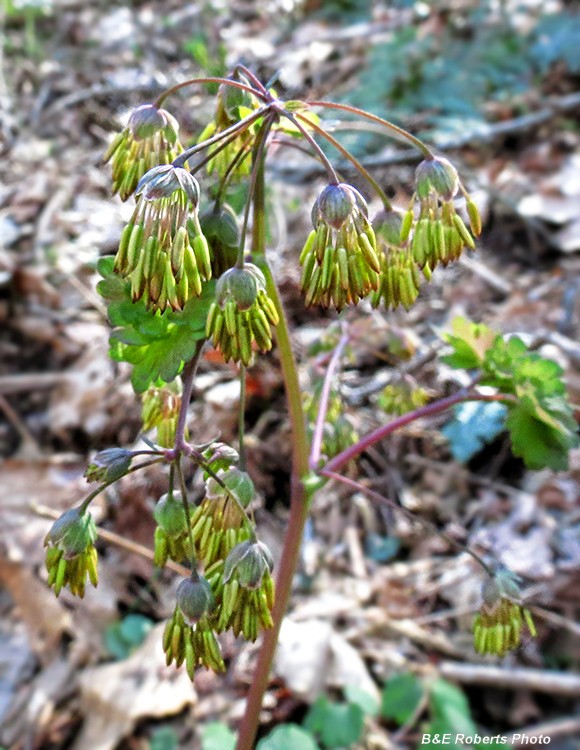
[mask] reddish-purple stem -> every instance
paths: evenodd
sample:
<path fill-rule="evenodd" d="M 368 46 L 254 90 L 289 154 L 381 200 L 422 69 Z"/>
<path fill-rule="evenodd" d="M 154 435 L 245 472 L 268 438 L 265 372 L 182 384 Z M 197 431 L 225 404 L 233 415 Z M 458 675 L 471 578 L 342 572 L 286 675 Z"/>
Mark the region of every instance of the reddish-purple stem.
<path fill-rule="evenodd" d="M 349 334 L 343 333 L 339 342 L 334 351 L 326 372 L 321 393 L 318 413 L 314 430 L 309 461 L 310 468 L 316 472 L 321 455 L 324 425 L 328 409 L 328 405 L 333 377 L 338 367 L 345 348 L 350 339 Z"/>
<path fill-rule="evenodd" d="M 514 400 L 513 396 L 506 394 L 481 394 L 462 390 L 456 394 L 442 399 L 403 415 L 389 423 L 376 429 L 351 446 L 340 453 L 328 462 L 318 473 L 335 472 L 362 453 L 368 448 L 398 429 L 407 425 L 420 418 L 434 416 L 457 404 L 467 401 L 502 402 L 510 402 Z"/>

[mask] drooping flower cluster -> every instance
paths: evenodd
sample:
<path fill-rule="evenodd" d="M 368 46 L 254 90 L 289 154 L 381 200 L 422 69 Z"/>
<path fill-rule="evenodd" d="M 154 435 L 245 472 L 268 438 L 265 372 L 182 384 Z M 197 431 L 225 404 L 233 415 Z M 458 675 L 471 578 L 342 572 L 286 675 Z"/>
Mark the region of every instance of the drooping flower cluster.
<path fill-rule="evenodd" d="M 264 353 L 272 347 L 271 325 L 276 325 L 279 321 L 277 310 L 267 293 L 264 275 L 255 265 L 246 262 L 243 268 L 234 267 L 225 272 L 219 279 L 216 286 L 216 298 L 209 310 L 206 327 L 206 336 L 213 339 L 213 344 L 222 354 L 227 362 L 229 359 L 249 365 L 252 360 L 252 348 L 253 342 Z"/>
<path fill-rule="evenodd" d="M 236 452 L 221 443 L 215 443 L 204 452 L 207 459 L 206 472 L 210 472 L 203 501 L 187 518 L 181 493 L 172 491 L 160 499 L 153 513 L 158 525 L 155 536 L 155 564 L 162 566 L 170 559 L 179 562 L 191 557 L 190 538 L 193 542 L 193 557 L 204 569 L 204 578 L 194 570 L 190 579 L 181 583 L 177 593 L 177 606 L 165 632 L 164 642 L 168 663 L 175 660 L 178 665 L 185 660 L 190 676 L 197 663 L 216 669 L 224 669 L 215 634 L 231 629 L 237 637 L 241 632 L 247 639 L 255 640 L 260 629 L 272 626 L 271 610 L 274 603 L 274 585 L 271 577 L 272 561 L 268 549 L 255 538 L 255 533 L 245 511 L 254 496 L 254 486 L 248 474 L 230 466 L 238 457 Z"/>
<path fill-rule="evenodd" d="M 182 581 L 178 587 L 176 594 L 177 602 L 172 617 L 167 623 L 164 631 L 163 642 L 167 666 L 174 660 L 178 668 L 185 661 L 188 675 L 193 681 L 196 666 L 203 665 L 217 672 L 225 672 L 225 666 L 214 631 L 209 622 L 214 603 L 214 598 L 208 580 L 193 570 L 191 577 Z"/>
<path fill-rule="evenodd" d="M 192 516 L 192 533 L 198 561 L 202 562 L 207 570 L 217 561 L 223 561 L 235 546 L 248 538 L 248 528 L 244 510 L 250 503 L 254 495 L 254 487 L 251 479 L 247 473 L 231 467 L 228 471 L 216 473 L 219 481 L 212 477 L 207 480 L 205 497 Z"/>
<path fill-rule="evenodd" d="M 191 550 L 189 540 L 189 527 L 181 492 L 172 490 L 160 498 L 155 507 L 153 514 L 157 524 L 154 540 L 154 564 L 159 567 L 164 567 L 169 559 L 178 562 L 191 558 Z"/>
<path fill-rule="evenodd" d="M 518 577 L 510 571 L 504 569 L 484 581 L 482 595 L 483 601 L 473 626 L 475 650 L 482 654 L 495 654 L 503 657 L 508 651 L 517 647 L 521 640 L 521 631 L 525 623 L 531 636 L 536 637 L 536 630 L 529 611 L 521 606 L 521 593 L 518 583 Z"/>
<path fill-rule="evenodd" d="M 133 216 L 123 231 L 115 262 L 115 271 L 131 282 L 132 301 L 144 300 L 150 309 L 163 311 L 169 306 L 176 311 L 182 309 L 189 298 L 201 295 L 202 281 L 211 278 L 211 262 L 208 245 L 200 227 L 196 209 L 199 199 L 199 185 L 193 176 L 185 169 L 171 165 L 164 165 L 152 169 L 145 174 L 137 187 L 136 193 L 138 200 Z"/>
<path fill-rule="evenodd" d="M 476 205 L 471 199 L 467 198 L 467 208 L 470 218 L 471 232 L 455 210 L 454 199 L 460 188 L 465 192 L 460 183 L 456 168 L 444 157 L 434 157 L 419 164 L 416 173 L 416 193 L 421 208 L 416 222 L 412 205 L 403 219 L 401 238 L 405 242 L 414 226 L 414 232 L 411 242 L 411 251 L 414 259 L 421 268 L 427 268 L 431 271 L 439 264 L 446 266 L 450 261 L 459 259 L 464 247 L 475 249 L 474 237 L 481 233 L 481 222 Z"/>
<path fill-rule="evenodd" d="M 72 593 L 84 598 L 86 576 L 95 587 L 98 583 L 97 560 L 97 553 L 94 543 L 97 537 L 97 530 L 92 516 L 81 508 L 68 510 L 54 523 L 45 539 L 44 544 L 47 548 L 46 561 L 49 588 L 53 586 L 57 597 L 64 586 L 68 585 Z"/>
<path fill-rule="evenodd" d="M 157 444 L 167 449 L 174 445 L 176 429 L 181 405 L 182 387 L 181 378 L 177 377 L 174 381 L 158 386 L 152 386 L 143 394 L 142 419 L 145 432 L 157 427 Z M 188 435 L 186 427 L 185 439 Z"/>
<path fill-rule="evenodd" d="M 111 160 L 113 171 L 113 193 L 118 192 L 123 201 L 133 194 L 141 177 L 149 170 L 157 166 L 172 162 L 183 149 L 178 141 L 178 123 L 170 113 L 151 104 L 145 104 L 134 110 L 125 129 L 113 139 L 104 157 L 105 162 Z"/>
<path fill-rule="evenodd" d="M 310 234 L 300 256 L 302 272 L 300 285 L 307 305 L 318 304 L 324 307 L 333 306 L 340 311 L 348 304 L 357 302 L 378 288 L 380 265 L 374 231 L 368 219 L 368 208 L 364 199 L 356 189 L 348 184 L 328 185 L 319 196 L 312 210 L 312 221 L 314 229 Z"/>

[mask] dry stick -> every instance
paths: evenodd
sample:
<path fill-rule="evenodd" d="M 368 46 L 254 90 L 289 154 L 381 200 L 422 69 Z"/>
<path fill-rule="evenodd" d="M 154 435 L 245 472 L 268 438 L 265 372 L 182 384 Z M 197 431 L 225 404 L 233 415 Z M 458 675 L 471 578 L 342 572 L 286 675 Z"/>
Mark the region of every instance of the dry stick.
<path fill-rule="evenodd" d="M 512 740 L 511 747 L 520 747 L 529 743 L 529 738 L 542 736 L 552 739 L 556 737 L 569 736 L 577 735 L 580 731 L 580 717 L 570 717 L 528 727 L 510 732 L 512 738 L 519 733 L 520 739 Z"/>
<path fill-rule="evenodd" d="M 100 538 L 130 552 L 141 556 L 151 561 L 154 561 L 154 551 L 138 543 L 128 539 L 114 532 L 97 527 L 97 533 Z M 35 505 L 31 507 L 37 514 L 55 520 L 59 518 L 62 514 L 53 509 L 43 505 Z M 165 567 L 183 576 L 189 576 L 191 571 L 175 562 L 168 560 Z"/>
<path fill-rule="evenodd" d="M 497 666 L 443 661 L 439 665 L 440 674 L 446 678 L 470 685 L 485 685 L 497 688 L 520 689 L 527 689 L 539 692 L 573 696 L 580 696 L 580 675 L 547 670 L 520 668 L 506 668 Z"/>
<path fill-rule="evenodd" d="M 343 334 L 339 342 L 334 351 L 326 372 L 321 393 L 318 412 L 312 440 L 309 462 L 311 470 L 316 471 L 321 455 L 324 425 L 328 409 L 328 405 L 332 382 L 335 372 L 338 367 L 345 348 L 351 337 L 344 332 L 345 328 L 343 327 Z"/>
<path fill-rule="evenodd" d="M 60 372 L 47 372 L 45 373 L 25 373 L 21 374 L 0 376 L 0 394 L 5 394 L 18 393 L 23 391 L 41 389 L 47 389 L 55 387 L 70 381 L 70 375 Z"/>
<path fill-rule="evenodd" d="M 0 410 L 2 410 L 8 420 L 19 434 L 22 440 L 23 447 L 26 446 L 32 451 L 40 455 L 42 452 L 35 437 L 34 437 L 25 423 L 4 397 L 5 396 L 0 395 Z"/>

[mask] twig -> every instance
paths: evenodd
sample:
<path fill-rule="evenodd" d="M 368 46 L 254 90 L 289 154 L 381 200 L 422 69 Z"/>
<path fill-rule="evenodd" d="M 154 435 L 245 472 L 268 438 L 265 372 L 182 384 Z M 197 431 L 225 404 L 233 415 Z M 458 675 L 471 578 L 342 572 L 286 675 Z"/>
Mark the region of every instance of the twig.
<path fill-rule="evenodd" d="M 511 732 L 511 742 L 510 747 L 519 747 L 529 744 L 529 738 L 542 736 L 547 737 L 551 740 L 557 737 L 577 735 L 580 731 L 580 717 L 571 717 L 528 727 Z M 512 739 L 517 735 L 521 736 L 517 739 Z"/>
<path fill-rule="evenodd" d="M 73 92 L 58 99 L 40 113 L 40 120 L 45 119 L 58 112 L 71 106 L 79 104 L 87 100 L 95 98 L 110 97 L 122 95 L 132 95 L 136 93 L 155 92 L 159 90 L 164 90 L 164 84 L 153 81 L 149 83 L 124 87 L 120 87 L 108 85 L 95 85 L 88 88 Z"/>
<path fill-rule="evenodd" d="M 450 474 L 455 478 L 462 479 L 472 484 L 488 487 L 504 494 L 512 496 L 521 496 L 521 490 L 497 481 L 485 476 L 480 476 L 472 473 L 467 470 L 455 465 L 441 464 L 443 463 L 418 455 L 413 454 L 405 456 L 404 460 L 409 463 L 435 470 L 443 474 Z"/>
<path fill-rule="evenodd" d="M 52 388 L 67 382 L 69 378 L 67 374 L 60 372 L 48 373 L 31 373 L 0 376 L 0 394 L 5 394 L 18 393 L 23 391 Z"/>
<path fill-rule="evenodd" d="M 0 408 L 4 413 L 9 422 L 11 423 L 20 436 L 23 442 L 23 448 L 28 448 L 29 451 L 36 456 L 40 456 L 42 452 L 36 440 L 26 425 L 17 413 L 2 395 L 0 395 Z"/>
<path fill-rule="evenodd" d="M 507 668 L 496 666 L 443 661 L 439 667 L 442 676 L 468 685 L 487 685 L 496 688 L 520 689 L 524 688 L 538 692 L 562 695 L 580 696 L 580 675 L 547 670 L 520 668 Z"/>
<path fill-rule="evenodd" d="M 538 606 L 528 606 L 528 608 L 534 616 L 545 620 L 555 626 L 567 630 L 577 636 L 580 636 L 580 624 L 561 615 Z"/>

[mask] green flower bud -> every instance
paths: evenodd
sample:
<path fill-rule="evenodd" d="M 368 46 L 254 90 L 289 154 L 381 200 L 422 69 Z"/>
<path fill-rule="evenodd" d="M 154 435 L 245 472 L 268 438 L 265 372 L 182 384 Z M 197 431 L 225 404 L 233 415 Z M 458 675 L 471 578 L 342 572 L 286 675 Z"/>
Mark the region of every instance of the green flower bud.
<path fill-rule="evenodd" d="M 399 247 L 402 241 L 401 238 L 401 233 L 403 221 L 403 214 L 397 210 L 387 211 L 384 210 L 377 214 L 372 223 L 375 234 L 377 238 L 383 240 L 386 244 Z"/>
<path fill-rule="evenodd" d="M 459 182 L 457 171 L 453 165 L 446 159 L 442 157 L 436 157 L 422 161 L 418 166 L 415 175 L 417 194 L 421 200 L 427 197 L 432 189 L 443 201 L 449 201 L 454 197 L 458 190 Z"/>
<path fill-rule="evenodd" d="M 99 481 L 100 482 L 107 482 L 114 481 L 125 475 L 130 467 L 133 457 L 132 452 L 121 448 L 110 448 L 97 453 L 89 465 L 84 475 L 89 482 Z"/>
<path fill-rule="evenodd" d="M 128 124 L 131 134 L 136 140 L 141 140 L 152 137 L 158 132 L 164 129 L 167 123 L 167 119 L 164 115 L 164 111 L 159 109 L 151 104 L 144 104 L 135 109 L 131 115 Z"/>
<path fill-rule="evenodd" d="M 347 220 L 352 217 L 356 206 L 356 199 L 352 188 L 348 185 L 342 183 L 337 185 L 330 185 L 324 188 L 317 201 L 317 211 L 318 219 L 337 230 L 340 229 Z M 315 222 L 314 227 L 318 226 Z"/>
<path fill-rule="evenodd" d="M 218 104 L 232 123 L 240 119 L 238 110 L 239 106 L 252 107 L 250 93 L 234 86 L 221 83 L 218 89 Z"/>
<path fill-rule="evenodd" d="M 158 524 L 169 536 L 176 537 L 187 531 L 187 521 L 183 504 L 181 492 L 177 492 L 167 493 L 162 496 L 157 503 L 153 512 L 154 517 Z"/>
<path fill-rule="evenodd" d="M 248 473 L 242 471 L 236 468 L 232 468 L 220 476 L 221 481 L 239 502 L 244 509 L 249 505 L 253 498 L 255 493 L 254 485 Z M 216 497 L 224 495 L 224 489 L 215 479 L 210 478 L 207 483 L 207 495 Z"/>
<path fill-rule="evenodd" d="M 255 278 L 250 269 L 245 267 L 241 269 L 234 267 L 225 272 L 218 280 L 215 292 L 217 301 L 223 309 L 230 298 L 233 299 L 238 310 L 242 311 L 250 309 L 256 300 L 257 296 L 258 288 Z"/>
<path fill-rule="evenodd" d="M 45 539 L 45 546 L 54 547 L 61 551 L 65 560 L 71 560 L 85 552 L 89 546 L 93 544 L 97 537 L 96 525 L 89 512 L 81 513 L 81 508 L 75 508 L 67 511 L 54 523 Z"/>
<path fill-rule="evenodd" d="M 223 204 L 218 212 L 212 209 L 203 213 L 200 217 L 200 223 L 203 233 L 209 242 L 216 240 L 225 245 L 232 246 L 237 246 L 239 241 L 239 231 L 236 216 L 232 208 L 228 204 Z"/>
<path fill-rule="evenodd" d="M 179 585 L 177 589 L 176 596 L 177 604 L 182 614 L 185 621 L 189 626 L 193 626 L 206 614 L 211 610 L 214 605 L 214 599 L 209 581 L 196 573 L 188 579 L 183 580 Z"/>
<path fill-rule="evenodd" d="M 199 184 L 193 175 L 182 167 L 175 167 L 171 164 L 155 166 L 145 173 L 139 181 L 136 190 L 136 196 L 142 195 L 145 200 L 151 201 L 171 197 L 176 190 L 183 190 L 194 207 L 198 205 L 200 193 Z"/>
<path fill-rule="evenodd" d="M 264 574 L 267 569 L 270 574 L 273 569 L 273 558 L 267 546 L 260 542 L 245 541 L 234 547 L 226 559 L 224 566 L 223 580 L 226 584 L 235 572 L 240 585 L 245 589 L 256 590 L 260 588 Z"/>
<path fill-rule="evenodd" d="M 220 470 L 228 470 L 231 466 L 239 461 L 239 453 L 233 448 L 224 443 L 219 442 L 211 445 L 203 454 L 208 464 L 214 473 Z"/>

